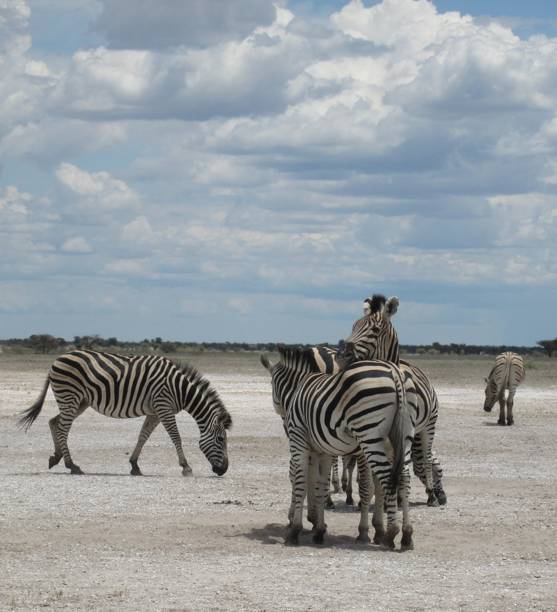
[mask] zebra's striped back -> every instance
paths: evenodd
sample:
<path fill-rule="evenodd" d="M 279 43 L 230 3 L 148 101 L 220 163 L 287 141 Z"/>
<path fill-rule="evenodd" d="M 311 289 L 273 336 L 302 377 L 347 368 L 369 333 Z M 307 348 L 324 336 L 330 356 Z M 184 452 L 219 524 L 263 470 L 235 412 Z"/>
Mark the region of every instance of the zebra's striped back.
<path fill-rule="evenodd" d="M 116 418 L 132 418 L 152 413 L 152 400 L 162 394 L 176 413 L 182 409 L 186 383 L 184 374 L 172 361 L 159 356 L 125 356 L 86 350 L 77 350 L 61 356 L 55 360 L 51 367 L 49 375 L 53 391 L 61 400 L 75 401 L 76 396 L 83 400 L 101 414 Z"/>
<path fill-rule="evenodd" d="M 351 364 L 335 375 L 317 373 L 310 351 L 299 351 L 295 349 L 285 349 L 281 355 L 281 361 L 272 368 L 273 388 L 273 400 L 280 404 L 286 416 L 287 431 L 306 430 L 313 448 L 330 455 L 344 455 L 356 452 L 360 439 L 366 439 L 370 426 L 374 431 L 374 436 L 378 438 L 388 437 L 394 414 L 387 409 L 388 417 L 384 412 L 387 406 L 392 407 L 403 403 L 413 407 L 416 402 L 414 387 L 410 379 L 396 365 L 382 361 L 365 361 Z M 401 399 L 401 393 L 405 394 L 405 400 Z"/>

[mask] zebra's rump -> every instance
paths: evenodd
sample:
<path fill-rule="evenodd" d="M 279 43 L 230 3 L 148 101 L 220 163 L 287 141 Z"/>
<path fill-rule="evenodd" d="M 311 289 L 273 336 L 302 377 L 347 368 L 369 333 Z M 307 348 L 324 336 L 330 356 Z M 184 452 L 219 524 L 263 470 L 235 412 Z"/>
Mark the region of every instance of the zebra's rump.
<path fill-rule="evenodd" d="M 354 453 L 357 447 L 354 432 L 359 433 L 372 429 L 374 436 L 384 438 L 388 436 L 394 415 L 393 408 L 400 403 L 400 391 L 394 372 L 397 372 L 407 391 L 406 396 L 411 412 L 414 412 L 417 401 L 413 383 L 410 376 L 402 372 L 393 364 L 381 361 L 360 361 L 352 364 L 337 375 L 316 374 L 308 378 L 298 390 L 294 402 L 295 409 L 289 412 L 289 418 L 294 426 L 306 424 L 311 445 L 318 451 L 330 454 L 343 455 Z"/>

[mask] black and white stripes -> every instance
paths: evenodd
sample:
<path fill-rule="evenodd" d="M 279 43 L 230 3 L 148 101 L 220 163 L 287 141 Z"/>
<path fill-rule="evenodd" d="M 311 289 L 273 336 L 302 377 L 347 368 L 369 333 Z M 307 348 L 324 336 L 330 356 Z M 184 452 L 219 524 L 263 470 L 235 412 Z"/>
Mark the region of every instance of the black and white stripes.
<path fill-rule="evenodd" d="M 348 455 L 360 450 L 377 480 L 376 497 L 373 524 L 375 528 L 375 540 L 394 548 L 394 538 L 399 529 L 396 519 L 396 493 L 399 487 L 403 492 L 403 536 L 401 545 L 403 549 L 412 547 L 412 528 L 409 517 L 408 494 L 409 482 L 406 464 L 410 459 L 410 446 L 414 428 L 412 419 L 416 402 L 415 389 L 411 379 L 392 363 L 373 361 L 362 361 L 349 365 L 337 374 L 330 375 L 317 372 L 311 351 L 280 348 L 280 362 L 272 366 L 266 358 L 262 358 L 262 364 L 271 372 L 273 401 L 277 412 L 283 416 L 290 446 L 291 460 L 290 470 L 294 506 L 288 541 L 295 544 L 302 526 L 302 510 L 308 481 L 315 482 L 316 490 L 317 516 L 314 540 L 320 542 L 325 531 L 323 509 L 328 487 L 328 479 L 332 457 Z M 361 521 L 359 527 L 360 539 L 367 541 L 367 505 L 369 501 L 369 486 L 363 485 Z M 387 505 L 388 522 L 386 534 L 383 525 L 383 497 L 384 493 Z M 388 438 L 394 450 L 394 458 L 390 461 L 385 443 Z M 310 455 L 315 459 L 310 467 L 308 459 Z M 313 470 L 313 475 L 308 475 L 309 468 Z"/>
<path fill-rule="evenodd" d="M 174 443 L 184 476 L 192 473 L 184 455 L 175 417 L 180 410 L 188 411 L 198 424 L 200 432 L 200 447 L 217 475 L 224 474 L 228 467 L 226 430 L 231 427 L 231 418 L 217 394 L 203 377 L 192 366 L 180 367 L 168 359 L 160 356 L 124 356 L 85 350 L 77 350 L 61 356 L 52 364 L 40 397 L 22 416 L 20 423 L 25 429 L 29 428 L 41 411 L 49 384 L 50 384 L 61 413 L 49 421 L 55 450 L 49 461 L 49 467 L 56 465 L 63 457 L 65 465 L 75 475 L 83 472 L 73 461 L 68 448 L 67 439 L 73 421 L 89 407 L 106 416 L 121 418 L 145 417 L 137 444 L 131 456 L 132 474 L 141 475 L 137 461 L 143 446 L 157 425 L 161 422 Z"/>
<path fill-rule="evenodd" d="M 496 401 L 499 401 L 500 409 L 498 424 L 503 425 L 510 425 L 514 424 L 513 410 L 514 398 L 517 388 L 521 383 L 525 376 L 525 371 L 522 357 L 513 352 L 505 352 L 500 354 L 496 358 L 495 364 L 486 380 L 484 410 L 490 413 Z M 505 399 L 505 391 L 508 391 L 507 397 Z"/>

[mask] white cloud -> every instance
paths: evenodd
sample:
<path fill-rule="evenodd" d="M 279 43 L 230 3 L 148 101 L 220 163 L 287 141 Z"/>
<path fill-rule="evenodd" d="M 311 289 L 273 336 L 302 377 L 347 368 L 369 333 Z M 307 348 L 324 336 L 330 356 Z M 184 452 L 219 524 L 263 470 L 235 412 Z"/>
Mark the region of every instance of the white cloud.
<path fill-rule="evenodd" d="M 15 186 L 7 186 L 4 190 L 3 194 L 0 198 L 0 215 L 12 214 L 13 215 L 24 216 L 28 214 L 28 207 L 27 203 L 32 199 L 30 194 L 20 192 Z"/>
<path fill-rule="evenodd" d="M 65 240 L 62 246 L 62 251 L 69 253 L 84 254 L 92 252 L 92 248 L 88 242 L 83 237 L 79 236 L 75 236 Z"/>
<path fill-rule="evenodd" d="M 153 48 L 158 49 L 177 45 L 203 47 L 218 44 L 223 41 L 245 37 L 258 26 L 270 24 L 275 17 L 275 8 L 271 0 L 231 0 L 207 2 L 203 0 L 166 0 L 163 4 L 157 0 L 101 0 L 102 11 L 95 25 L 96 29 L 105 35 L 112 47 L 121 48 Z"/>
<path fill-rule="evenodd" d="M 103 209 L 111 209 L 126 208 L 135 204 L 137 200 L 135 193 L 125 182 L 115 178 L 105 171 L 91 173 L 64 161 L 56 171 L 56 177 L 65 187 L 78 196 L 83 197 L 85 201 Z"/>
<path fill-rule="evenodd" d="M 557 160 L 557 40 L 541 36 L 522 39 L 503 24 L 439 10 L 427 0 L 352 1 L 325 21 L 295 14 L 296 6 L 276 9 L 269 3 L 233 0 L 217 14 L 212 3 L 193 3 L 200 10 L 189 20 L 179 19 L 188 3 L 173 3 L 170 12 L 153 1 L 106 1 L 96 27 L 108 46 L 51 54 L 30 44 L 28 6 L 21 1 L 0 4 L 0 65 L 5 76 L 0 83 L 0 149 L 3 177 L 12 187 L 0 194 L 2 271 L 30 278 L 35 272 L 106 280 L 124 288 L 127 277 L 148 293 L 152 283 L 181 289 L 164 294 L 180 306 L 185 285 L 190 295 L 178 312 L 203 319 L 210 316 L 209 294 L 237 320 L 253 318 L 254 327 L 281 319 L 293 334 L 320 328 L 297 322 L 311 312 L 345 318 L 371 286 L 382 291 L 385 284 L 426 294 L 428 286 L 449 294 L 480 285 L 493 292 L 509 290 L 520 276 L 538 288 L 555 287 L 554 243 L 557 238 L 556 208 Z M 68 0 L 40 0 L 41 11 L 62 10 Z M 80 15 L 95 19 L 94 1 L 80 0 Z M 259 296 L 268 291 L 274 296 L 270 310 Z M 87 252 L 89 257 L 67 257 L 68 252 Z M 121 292 L 116 302 L 128 303 Z"/>
<path fill-rule="evenodd" d="M 150 274 L 150 264 L 147 260 L 133 259 L 120 259 L 111 261 L 104 266 L 104 271 L 111 274 L 130 276 L 145 276 Z"/>
<path fill-rule="evenodd" d="M 154 238 L 154 234 L 150 224 L 146 217 L 142 216 L 133 220 L 124 226 L 122 232 L 122 239 L 135 244 L 148 244 L 152 242 Z"/>

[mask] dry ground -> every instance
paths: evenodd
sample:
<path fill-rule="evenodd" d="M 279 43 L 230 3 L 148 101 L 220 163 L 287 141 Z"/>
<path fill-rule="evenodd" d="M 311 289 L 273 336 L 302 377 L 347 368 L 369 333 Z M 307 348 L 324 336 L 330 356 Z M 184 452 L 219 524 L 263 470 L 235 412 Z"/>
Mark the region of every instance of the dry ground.
<path fill-rule="evenodd" d="M 296 549 L 283 546 L 289 493 L 287 448 L 279 418 L 272 411 L 268 380 L 255 355 L 203 354 L 190 358 L 212 381 L 235 419 L 230 441 L 230 471 L 222 478 L 213 476 L 197 445 L 197 428 L 187 414 L 179 418 L 187 455 L 194 470 L 193 478 L 182 478 L 173 448 L 164 431 L 156 431 L 142 456 L 143 478 L 128 476 L 128 459 L 141 425 L 140 420 L 116 421 L 88 411 L 76 421 L 69 440 L 74 459 L 88 475 L 71 477 L 62 466 L 47 471 L 51 442 L 47 420 L 57 412 L 50 392 L 44 409 L 27 436 L 15 429 L 14 413 L 31 405 L 40 390 L 51 358 L 0 356 L 0 609 L 149 610 L 557 610 L 556 533 L 557 360 L 530 360 L 526 381 L 516 394 L 514 427 L 495 426 L 497 415 L 484 415 L 482 378 L 490 369 L 491 359 L 423 358 L 418 361 L 432 379 L 442 400 L 436 447 L 444 467 L 448 505 L 443 508 L 426 508 L 423 488 L 413 479 L 412 511 L 416 550 L 402 554 L 355 544 L 358 518 L 337 496 L 337 511 L 328 513 L 329 534 L 324 546 L 314 546 L 307 532 Z"/>

